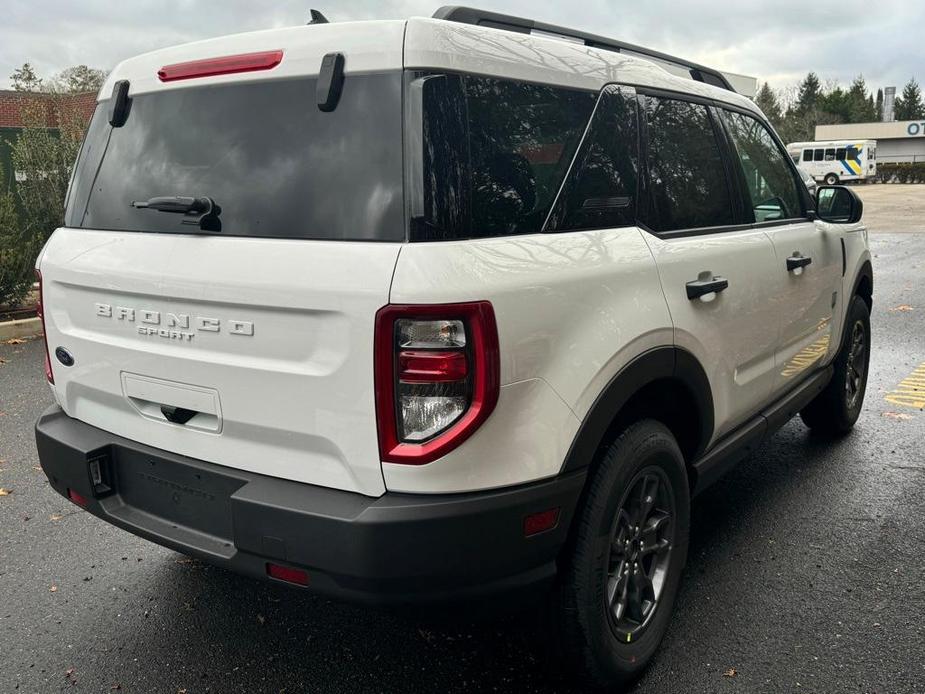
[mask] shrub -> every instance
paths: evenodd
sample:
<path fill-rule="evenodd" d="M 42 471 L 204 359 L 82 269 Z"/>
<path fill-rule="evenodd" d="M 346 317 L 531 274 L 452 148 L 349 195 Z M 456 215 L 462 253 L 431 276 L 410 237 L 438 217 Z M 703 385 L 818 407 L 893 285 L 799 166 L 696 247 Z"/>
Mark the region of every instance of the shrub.
<path fill-rule="evenodd" d="M 925 183 L 925 162 L 917 162 L 915 163 L 903 162 L 901 163 L 878 163 L 877 168 L 877 179 L 885 183 Z"/>
<path fill-rule="evenodd" d="M 16 212 L 13 196 L 9 193 L 0 194 L 0 306 L 15 306 L 26 296 L 33 282 L 33 267 L 38 250 L 30 236 L 22 231 Z"/>

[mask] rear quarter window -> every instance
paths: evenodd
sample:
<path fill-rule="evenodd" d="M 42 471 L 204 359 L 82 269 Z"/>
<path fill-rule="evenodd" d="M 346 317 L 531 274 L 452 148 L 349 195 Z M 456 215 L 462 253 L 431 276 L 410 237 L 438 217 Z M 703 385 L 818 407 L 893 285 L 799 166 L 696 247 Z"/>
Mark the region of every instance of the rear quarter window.
<path fill-rule="evenodd" d="M 401 72 L 347 75 L 339 104 L 332 113 L 321 112 L 316 104 L 315 78 L 270 80 L 214 86 L 188 87 L 133 96 L 125 125 L 113 129 L 107 122 L 108 102 L 101 102 L 94 115 L 69 198 L 66 221 L 69 226 L 111 230 L 190 233 L 182 215 L 132 207 L 132 202 L 163 196 L 211 197 L 221 209 L 219 217 L 221 235 L 284 238 L 399 241 L 405 238 L 402 175 Z"/>
<path fill-rule="evenodd" d="M 412 240 L 448 240 L 534 233 L 541 231 L 583 134 L 597 99 L 595 93 L 537 84 L 470 75 L 440 74 L 411 76 L 411 111 L 421 120 L 410 124 L 411 131 L 420 133 L 420 150 L 411 156 L 419 161 L 412 165 Z"/>

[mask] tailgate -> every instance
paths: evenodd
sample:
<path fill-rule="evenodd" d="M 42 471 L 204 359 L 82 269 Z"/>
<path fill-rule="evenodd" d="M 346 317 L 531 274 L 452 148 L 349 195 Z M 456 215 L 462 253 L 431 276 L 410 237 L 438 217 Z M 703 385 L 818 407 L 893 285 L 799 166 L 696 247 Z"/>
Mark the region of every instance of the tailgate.
<path fill-rule="evenodd" d="M 389 287 L 400 244 L 186 235 L 59 229 L 49 242 L 41 261 L 47 337 L 51 355 L 61 346 L 74 357 L 69 368 L 52 356 L 56 395 L 68 415 L 120 436 L 183 455 L 252 472 L 373 495 L 384 493 L 377 442 L 373 373 L 373 334 L 375 311 L 388 302 Z"/>

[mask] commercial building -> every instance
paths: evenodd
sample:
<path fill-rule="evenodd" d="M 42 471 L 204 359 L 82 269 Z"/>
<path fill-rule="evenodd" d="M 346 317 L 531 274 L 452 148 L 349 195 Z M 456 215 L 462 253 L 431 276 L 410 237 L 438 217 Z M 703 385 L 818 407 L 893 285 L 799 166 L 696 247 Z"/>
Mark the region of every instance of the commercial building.
<path fill-rule="evenodd" d="M 817 125 L 815 131 L 815 141 L 850 140 L 865 140 L 872 139 L 877 141 L 877 163 L 909 162 L 925 162 L 925 120 L 909 121 L 877 122 L 828 125 Z"/>

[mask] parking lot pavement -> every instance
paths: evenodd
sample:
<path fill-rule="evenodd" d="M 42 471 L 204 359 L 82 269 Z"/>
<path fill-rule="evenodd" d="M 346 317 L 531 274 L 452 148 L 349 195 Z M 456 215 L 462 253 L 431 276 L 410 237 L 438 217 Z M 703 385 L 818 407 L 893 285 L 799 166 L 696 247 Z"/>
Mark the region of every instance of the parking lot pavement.
<path fill-rule="evenodd" d="M 545 636 L 532 612 L 471 620 L 456 615 L 382 612 L 337 604 L 287 588 L 259 583 L 218 570 L 143 541 L 98 521 L 52 492 L 37 466 L 31 423 L 52 400 L 43 379 L 41 342 L 0 348 L 0 487 L 11 490 L 0 502 L 0 692 L 170 692 L 534 692 L 573 691 L 544 653 Z M 876 277 L 872 369 L 864 413 L 854 433 L 833 445 L 816 439 L 796 420 L 694 503 L 690 558 L 672 625 L 659 657 L 637 687 L 636 692 L 916 692 L 925 690 L 925 456 L 925 411 L 887 401 L 890 392 L 925 359 L 925 235 L 876 234 L 872 238 Z"/>
<path fill-rule="evenodd" d="M 925 185 L 917 184 L 860 184 L 851 186 L 865 203 L 864 220 L 868 227 L 876 233 L 885 232 L 894 233 L 917 232 L 925 231 Z"/>

